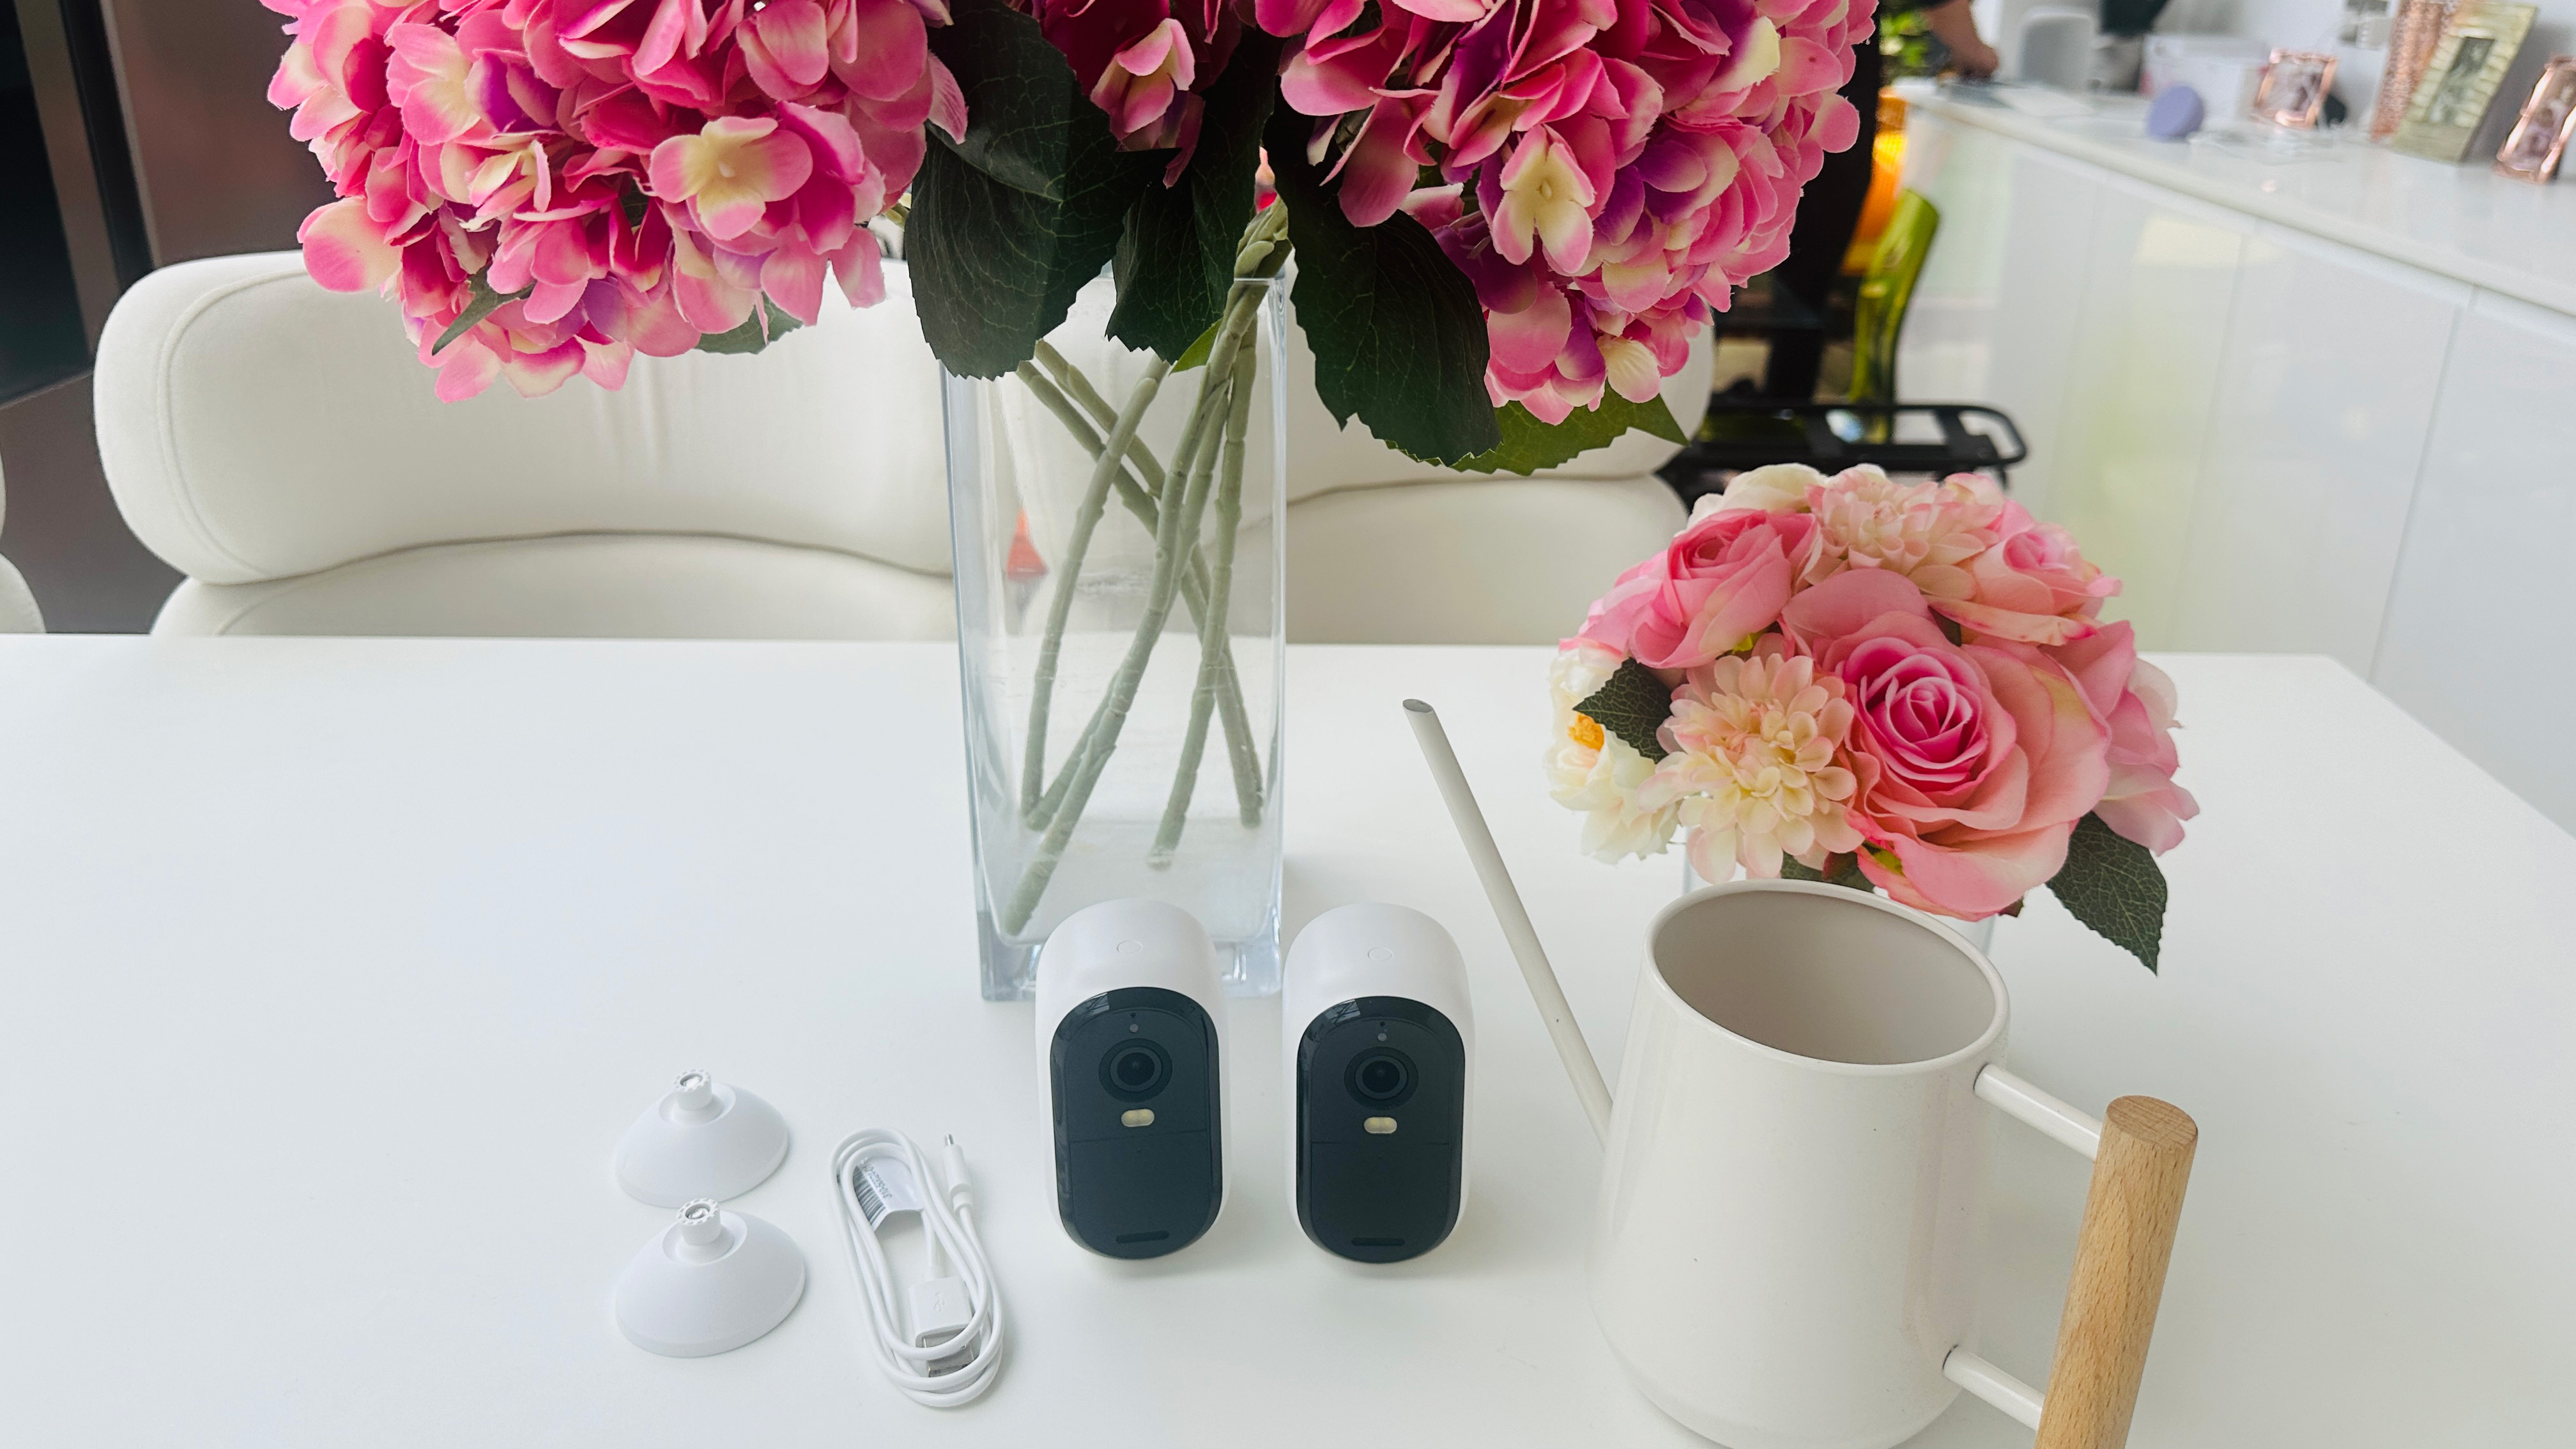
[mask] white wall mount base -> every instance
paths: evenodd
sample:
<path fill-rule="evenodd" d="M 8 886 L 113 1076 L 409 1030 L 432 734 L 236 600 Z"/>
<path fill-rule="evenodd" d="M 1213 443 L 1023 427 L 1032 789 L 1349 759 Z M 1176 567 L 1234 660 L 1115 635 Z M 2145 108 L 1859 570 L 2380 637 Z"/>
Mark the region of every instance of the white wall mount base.
<path fill-rule="evenodd" d="M 668 1357 L 701 1357 L 727 1352 L 764 1336 L 786 1318 L 800 1300 L 807 1280 L 802 1254 L 785 1232 L 763 1219 L 721 1210 L 713 1201 L 699 1200 L 682 1208 L 677 1218 L 644 1246 L 620 1276 L 614 1294 L 616 1320 L 623 1335 L 638 1347 Z"/>
<path fill-rule="evenodd" d="M 774 1107 L 745 1089 L 717 1082 L 702 1070 L 682 1073 L 671 1090 L 636 1119 L 621 1139 L 615 1155 L 616 1177 L 623 1192 L 652 1206 L 676 1208 L 701 1198 L 723 1200 L 738 1196 L 767 1179 L 782 1162 L 790 1146 L 787 1124 Z"/>

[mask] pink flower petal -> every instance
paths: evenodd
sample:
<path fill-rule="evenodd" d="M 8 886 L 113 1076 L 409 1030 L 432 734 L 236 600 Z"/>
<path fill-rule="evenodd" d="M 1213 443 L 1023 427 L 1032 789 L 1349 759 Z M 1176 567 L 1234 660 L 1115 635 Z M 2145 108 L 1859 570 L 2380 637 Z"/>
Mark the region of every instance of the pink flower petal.
<path fill-rule="evenodd" d="M 501 373 L 500 360 L 478 337 L 471 335 L 457 339 L 439 354 L 436 394 L 442 402 L 456 402 L 474 397 L 486 389 Z"/>
<path fill-rule="evenodd" d="M 1305 34 L 1328 5 L 1329 0 L 1255 0 L 1254 13 L 1256 21 L 1263 29 L 1274 36 L 1293 37 Z"/>
<path fill-rule="evenodd" d="M 1858 569 L 1839 573 L 1799 593 L 1782 612 L 1782 620 L 1792 636 L 1806 641 L 1831 639 L 1854 634 L 1885 614 L 1900 614 L 1927 622 L 1931 616 L 1919 590 L 1901 575 L 1879 569 Z"/>
<path fill-rule="evenodd" d="M 514 349 L 498 360 L 501 374 L 521 396 L 533 398 L 551 393 L 581 371 L 586 360 L 583 348 L 577 340 L 569 340 L 535 353 L 520 353 Z"/>
<path fill-rule="evenodd" d="M 1552 286 L 1540 292 L 1530 306 L 1518 312 L 1489 312 L 1487 319 L 1491 360 L 1496 367 L 1520 373 L 1535 373 L 1549 367 L 1564 346 L 1571 327 L 1572 309 L 1564 292 Z"/>
<path fill-rule="evenodd" d="M 585 339 L 582 343 L 584 358 L 581 370 L 584 376 L 595 385 L 607 390 L 620 390 L 625 382 L 636 349 L 629 343 L 618 341 L 595 343 Z"/>
<path fill-rule="evenodd" d="M 862 228 L 847 246 L 829 258 L 837 281 L 846 299 L 854 306 L 872 306 L 883 300 L 886 294 L 883 276 L 880 245 L 873 235 Z"/>
<path fill-rule="evenodd" d="M 766 296 L 798 321 L 810 325 L 818 322 L 826 265 L 823 258 L 808 251 L 783 247 L 768 256 L 761 270 L 761 287 Z"/>
<path fill-rule="evenodd" d="M 1389 98 L 1378 100 L 1362 132 L 1345 158 L 1338 196 L 1345 217 L 1356 226 L 1373 227 L 1395 213 L 1412 190 L 1419 168 L 1406 150 L 1413 122 L 1409 108 L 1401 101 Z"/>
<path fill-rule="evenodd" d="M 440 144 L 464 135 L 484 120 L 469 91 L 469 61 L 454 37 L 429 24 L 396 24 L 385 33 L 392 53 L 385 73 L 389 98 L 402 108 L 404 130 L 419 144 Z"/>
<path fill-rule="evenodd" d="M 843 82 L 856 94 L 874 100 L 892 100 L 905 94 L 922 75 L 927 57 L 926 29 L 920 12 L 902 0 L 856 0 L 851 24 L 857 44 L 856 60 L 835 70 Z"/>
<path fill-rule="evenodd" d="M 829 69 L 826 22 L 823 7 L 814 0 L 770 0 L 744 21 L 751 33 L 756 35 L 767 58 L 775 65 L 785 86 L 773 90 L 766 81 L 762 87 L 779 100 L 797 99 L 820 82 Z M 916 12 L 913 17 L 917 31 L 919 23 Z M 909 5 L 899 7 L 910 13 Z"/>
<path fill-rule="evenodd" d="M 364 200 L 350 197 L 324 206 L 311 213 L 300 226 L 298 235 L 308 273 L 327 290 L 346 292 L 381 288 L 396 272 L 400 256 L 367 214 Z"/>
<path fill-rule="evenodd" d="M 866 173 L 866 159 L 859 136 L 845 117 L 836 112 L 786 102 L 778 108 L 780 125 L 806 142 L 818 172 L 842 183 L 856 182 Z"/>
<path fill-rule="evenodd" d="M 726 279 L 711 256 L 687 233 L 674 231 L 673 286 L 681 316 L 700 333 L 720 333 L 733 330 L 748 319 L 758 296 L 752 288 L 738 285 Z"/>

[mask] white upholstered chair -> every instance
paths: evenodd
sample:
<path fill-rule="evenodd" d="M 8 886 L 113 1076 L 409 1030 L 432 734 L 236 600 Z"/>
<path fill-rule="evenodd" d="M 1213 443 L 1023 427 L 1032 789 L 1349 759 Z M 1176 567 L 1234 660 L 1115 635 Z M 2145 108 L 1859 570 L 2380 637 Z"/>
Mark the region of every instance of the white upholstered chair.
<path fill-rule="evenodd" d="M 6 558 L 0 558 L 0 633 L 40 633 L 45 629 L 40 611 L 22 576 Z M 0 522 L 5 522 L 5 478 L 0 478 Z"/>
<path fill-rule="evenodd" d="M 827 291 L 824 323 L 783 338 L 763 357 L 638 358 L 622 392 L 575 383 L 531 401 L 500 385 L 468 403 L 440 404 L 384 300 L 320 290 L 292 252 L 185 262 L 147 276 L 115 308 L 99 350 L 96 392 L 101 453 L 118 506 L 143 543 L 186 575 L 154 626 L 161 633 L 933 638 L 952 633 L 940 404 L 935 365 L 917 329 L 904 268 L 889 266 L 887 302 L 854 312 Z M 1299 345 L 1291 357 L 1289 629 L 1292 639 L 1340 642 L 1545 642 L 1571 630 L 1610 575 L 1665 541 L 1684 514 L 1652 472 L 1674 448 L 1638 433 L 1538 479 L 1485 478 L 1423 467 L 1330 420 L 1311 390 L 1312 360 Z M 1705 350 L 1666 392 L 1688 428 L 1705 407 Z"/>
<path fill-rule="evenodd" d="M 575 382 L 542 399 L 521 399 L 503 383 L 466 403 L 440 403 L 384 299 L 319 289 L 291 251 L 188 262 L 147 275 L 115 307 L 99 349 L 95 390 L 101 457 L 120 510 L 146 546 L 186 575 L 154 625 L 160 633 L 940 638 L 953 631 L 938 381 L 897 267 L 886 306 L 852 312 L 831 293 L 824 324 L 782 338 L 758 361 L 704 354 L 637 359 L 623 391 Z"/>

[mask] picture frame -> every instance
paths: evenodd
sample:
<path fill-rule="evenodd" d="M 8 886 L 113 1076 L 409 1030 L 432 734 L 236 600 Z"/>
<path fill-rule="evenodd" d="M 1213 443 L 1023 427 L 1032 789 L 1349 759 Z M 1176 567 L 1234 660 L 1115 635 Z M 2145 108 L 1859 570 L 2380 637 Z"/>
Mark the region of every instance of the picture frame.
<path fill-rule="evenodd" d="M 2259 120 L 2288 129 L 2308 130 L 2316 128 L 2336 70 L 2336 58 L 2332 53 L 2275 49 L 2263 70 L 2252 105 L 2253 114 Z"/>
<path fill-rule="evenodd" d="M 2400 0 L 2390 31 L 2383 74 L 2370 117 L 2368 135 L 2372 142 L 2389 142 L 2403 122 L 2411 96 L 2441 36 L 2450 11 L 2444 0 Z"/>
<path fill-rule="evenodd" d="M 2576 129 L 2576 54 L 2551 57 L 2521 110 L 2514 127 L 2498 151 L 2493 170 L 2499 175 L 2539 185 L 2551 180 Z"/>
<path fill-rule="evenodd" d="M 2457 164 L 2464 160 L 2536 16 L 2536 6 L 2525 3 L 2473 3 L 2463 5 L 2449 18 L 2416 86 L 2393 142 L 2396 149 L 2427 159 Z"/>

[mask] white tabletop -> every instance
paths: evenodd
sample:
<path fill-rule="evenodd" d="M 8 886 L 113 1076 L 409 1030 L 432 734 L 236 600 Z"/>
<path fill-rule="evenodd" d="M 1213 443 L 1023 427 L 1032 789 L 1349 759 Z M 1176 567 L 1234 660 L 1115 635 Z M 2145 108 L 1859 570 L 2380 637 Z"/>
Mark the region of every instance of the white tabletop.
<path fill-rule="evenodd" d="M 2010 109 L 1972 88 L 1911 97 L 1911 103 L 1951 122 L 1970 125 L 2109 169 L 2169 190 L 2562 313 L 2576 314 L 2576 271 L 2568 266 L 2570 235 L 2576 233 L 2576 185 L 2526 183 L 2495 175 L 2490 154 L 2452 166 L 2355 139 L 2349 127 L 2332 133 L 2333 144 L 2292 161 L 2274 161 L 2186 142 L 2153 140 L 2144 134 L 2145 101 L 2133 98 L 2089 97 L 2090 115 L 2046 119 Z"/>
<path fill-rule="evenodd" d="M 1275 1001 L 1231 1007 L 1234 1198 L 1209 1239 L 1169 1259 L 1127 1266 L 1085 1255 L 1054 1224 L 1026 1008 L 976 998 L 953 654 L 945 646 L 0 638 L 0 1154 L 0 1440 L 13 1445 L 1186 1445 L 1694 1443 L 1623 1385 L 1584 1304 L 1579 1263 L 1598 1155 L 1399 718 L 1406 693 L 1440 705 L 1595 1044 L 1614 1075 L 1644 919 L 1677 885 L 1678 862 L 1595 866 L 1539 788 L 1540 650 L 1292 650 L 1286 916 L 1372 896 L 1426 908 L 1459 935 L 1477 986 L 1481 1050 L 1472 1201 L 1451 1243 L 1411 1265 L 1360 1270 L 1306 1245 L 1281 1194 Z M 2576 956 L 2564 927 L 2576 843 L 2326 659 L 2170 658 L 2184 698 L 2186 779 L 2208 808 L 2176 855 L 2164 974 L 2154 978 L 2039 899 L 1995 949 L 2014 994 L 2013 1066 L 2091 1110 L 2127 1090 L 2166 1096 L 2198 1116 L 2204 1136 L 2132 1444 L 2147 1448 L 2566 1444 L 2573 1433 Z M 606 1309 L 615 1272 L 667 1215 L 621 1197 L 607 1168 L 615 1136 L 676 1070 L 696 1065 L 741 1080 L 783 1108 L 798 1137 L 784 1169 L 737 1204 L 788 1229 L 813 1265 L 807 1299 L 775 1334 L 712 1360 L 665 1361 L 624 1344 Z M 957 1136 L 970 1154 L 1014 1328 L 1009 1367 L 989 1400 L 950 1414 L 903 1402 L 868 1363 L 823 1184 L 829 1144 L 862 1124 Z M 2086 1178 L 2083 1162 L 1999 1121 L 1981 1314 L 1984 1352 L 2029 1380 L 2042 1378 Z M 1918 1444 L 2027 1446 L 2028 1432 L 1964 1398 Z"/>

